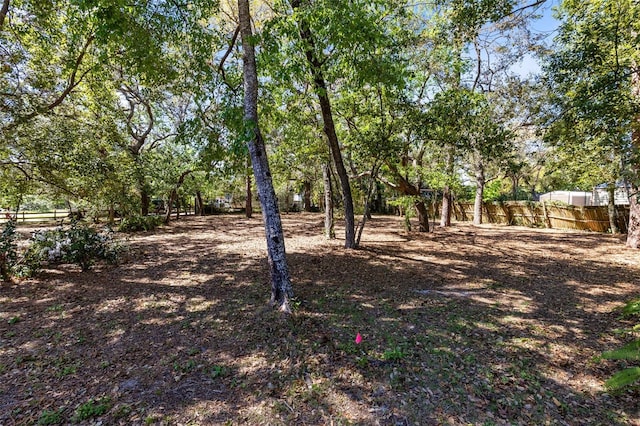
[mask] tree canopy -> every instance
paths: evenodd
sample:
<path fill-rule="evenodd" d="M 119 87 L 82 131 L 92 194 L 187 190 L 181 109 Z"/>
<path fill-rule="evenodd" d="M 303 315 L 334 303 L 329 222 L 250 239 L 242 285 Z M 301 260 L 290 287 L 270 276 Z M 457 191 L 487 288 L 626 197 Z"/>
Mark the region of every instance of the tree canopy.
<path fill-rule="evenodd" d="M 251 3 L 252 34 L 247 40 L 256 51 L 260 124 L 271 160 L 277 201 L 288 210 L 295 207 L 292 193 L 304 193 L 304 209 L 335 205 L 346 219 L 345 247 L 356 247 L 356 231 L 367 219 L 356 221 L 356 215 L 392 205 L 373 201 L 411 197 L 426 231 L 424 191 L 446 200 L 469 198 L 477 200 L 534 197 L 547 190 L 571 188 L 589 189 L 599 184 L 623 181 L 637 188 L 637 145 L 633 136 L 637 120 L 637 5 L 631 1 L 562 1 L 555 10 L 558 27 L 553 43 L 534 31 L 536 19 L 551 6 L 549 2 L 530 0 L 439 1 L 421 4 L 392 0 L 361 2 L 279 1 Z M 5 207 L 17 208 L 27 195 L 74 203 L 97 211 L 107 209 L 127 215 L 150 214 L 152 200 L 203 196 L 210 201 L 233 193 L 238 202 L 253 199 L 247 170 L 246 123 L 243 119 L 243 57 L 237 5 L 213 0 L 175 1 L 63 0 L 4 0 L 0 16 L 0 37 L 2 81 L 0 107 L 0 179 Z M 540 58 L 545 68 L 537 75 L 517 70 L 523 56 Z M 481 222 L 481 210 L 476 210 L 476 224 Z M 185 184 L 185 175 L 198 185 Z"/>

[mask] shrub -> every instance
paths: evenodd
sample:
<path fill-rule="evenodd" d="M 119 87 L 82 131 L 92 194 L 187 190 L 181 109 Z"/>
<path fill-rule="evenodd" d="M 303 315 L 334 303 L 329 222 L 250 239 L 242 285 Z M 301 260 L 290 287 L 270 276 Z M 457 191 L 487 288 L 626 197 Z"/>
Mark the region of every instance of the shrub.
<path fill-rule="evenodd" d="M 4 281 L 9 280 L 13 273 L 17 260 L 17 246 L 16 239 L 17 241 L 16 224 L 14 220 L 10 220 L 3 225 L 2 233 L 0 235 L 0 276 Z"/>
<path fill-rule="evenodd" d="M 640 381 L 640 366 L 628 367 L 618 372 L 605 382 L 606 387 L 611 390 L 619 390 Z M 620 348 L 611 351 L 607 351 L 602 354 L 602 359 L 619 360 L 635 362 L 640 362 L 640 338 L 627 344 Z M 623 316 L 628 317 L 640 317 L 640 299 L 629 302 L 623 309 Z M 627 331 L 635 332 L 640 328 L 640 324 L 638 324 Z"/>
<path fill-rule="evenodd" d="M 161 216 L 137 216 L 130 216 L 123 219 L 119 225 L 118 230 L 122 232 L 131 232 L 148 231 L 153 230 L 163 223 L 165 217 Z"/>
<path fill-rule="evenodd" d="M 51 264 L 62 263 L 71 263 L 79 265 L 83 271 L 88 271 L 97 260 L 105 260 L 110 263 L 116 263 L 123 248 L 113 240 L 113 232 L 108 228 L 103 232 L 99 232 L 85 225 L 80 225 L 74 220 L 68 230 L 60 226 L 54 230 L 48 230 L 36 231 L 31 238 L 31 243 L 24 256 L 24 268 L 23 275 L 34 275 L 41 267 L 42 263 L 47 262 Z"/>

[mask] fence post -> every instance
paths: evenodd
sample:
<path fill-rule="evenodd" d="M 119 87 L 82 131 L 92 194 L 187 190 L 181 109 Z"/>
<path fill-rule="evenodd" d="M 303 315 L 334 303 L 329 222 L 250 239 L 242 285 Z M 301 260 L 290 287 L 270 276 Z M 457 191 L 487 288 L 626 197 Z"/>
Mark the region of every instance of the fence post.
<path fill-rule="evenodd" d="M 506 225 L 512 225 L 512 217 L 510 209 L 510 205 L 504 202 L 500 202 L 502 208 L 505 214 L 505 221 Z"/>
<path fill-rule="evenodd" d="M 546 206 L 546 201 L 543 200 L 542 203 L 543 214 L 544 218 L 545 226 L 547 228 L 551 228 L 551 223 L 549 218 L 548 213 Z"/>

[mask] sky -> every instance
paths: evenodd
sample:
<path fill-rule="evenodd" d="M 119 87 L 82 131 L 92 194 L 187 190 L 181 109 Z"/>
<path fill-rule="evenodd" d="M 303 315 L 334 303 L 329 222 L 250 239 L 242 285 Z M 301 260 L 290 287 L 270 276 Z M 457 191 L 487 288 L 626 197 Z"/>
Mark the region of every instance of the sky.
<path fill-rule="evenodd" d="M 545 43 L 551 44 L 556 33 L 559 23 L 553 16 L 553 12 L 552 9 L 559 4 L 560 0 L 549 0 L 540 8 L 539 12 L 543 16 L 531 24 L 532 32 L 545 35 Z M 537 74 L 542 70 L 537 59 L 531 55 L 525 55 L 520 64 L 514 67 L 514 70 L 521 74 L 524 77 L 533 74 Z"/>

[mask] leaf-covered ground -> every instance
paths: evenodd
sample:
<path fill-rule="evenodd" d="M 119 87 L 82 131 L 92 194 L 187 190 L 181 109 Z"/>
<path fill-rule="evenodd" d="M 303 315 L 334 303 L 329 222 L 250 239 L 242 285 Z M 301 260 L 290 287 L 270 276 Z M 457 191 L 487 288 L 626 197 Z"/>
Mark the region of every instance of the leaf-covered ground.
<path fill-rule="evenodd" d="M 155 232 L 130 235 L 128 261 L 117 267 L 102 264 L 87 274 L 72 266 L 48 270 L 37 279 L 0 286 L 0 424 L 154 424 L 179 425 L 250 424 L 333 425 L 546 424 L 593 425 L 640 424 L 639 390 L 607 394 L 602 383 L 624 363 L 598 360 L 597 355 L 630 339 L 616 309 L 640 293 L 640 252 L 625 249 L 619 237 L 597 234 L 460 224 L 428 234 L 404 233 L 399 217 L 376 217 L 366 225 L 362 250 L 344 251 L 341 240 L 324 241 L 320 214 L 283 215 L 290 267 L 297 299 L 293 316 L 287 320 L 264 306 L 270 294 L 261 220 L 232 216 L 188 217 Z M 357 333 L 363 336 L 362 344 L 354 344 Z"/>

